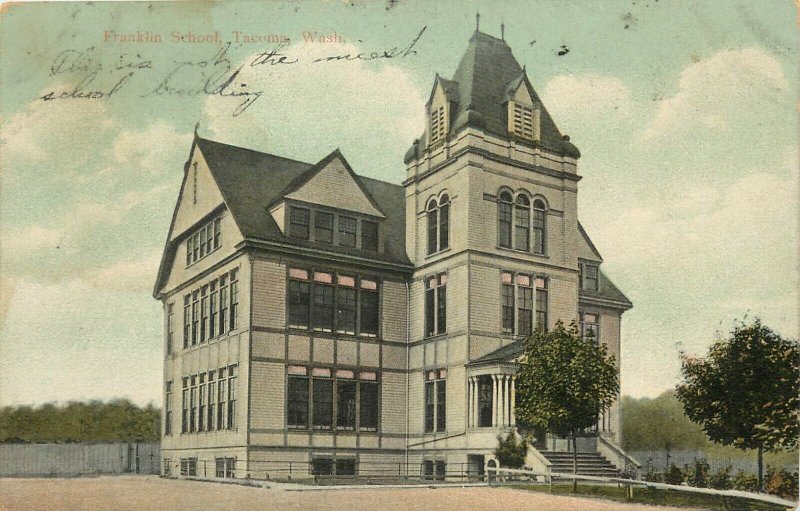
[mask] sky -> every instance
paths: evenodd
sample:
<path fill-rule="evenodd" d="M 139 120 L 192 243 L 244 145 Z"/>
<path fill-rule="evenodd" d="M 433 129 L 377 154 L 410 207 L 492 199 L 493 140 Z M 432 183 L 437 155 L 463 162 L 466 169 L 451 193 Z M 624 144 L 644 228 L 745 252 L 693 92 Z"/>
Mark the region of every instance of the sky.
<path fill-rule="evenodd" d="M 738 318 L 757 316 L 784 336 L 798 336 L 798 96 L 797 16 L 793 2 L 612 0 L 322 2 L 289 0 L 268 2 L 113 2 L 4 5 L 0 25 L 0 406 L 125 397 L 141 404 L 160 402 L 162 359 L 162 309 L 151 292 L 195 126 L 204 137 L 314 163 L 338 146 L 358 174 L 398 183 L 404 178 L 403 153 L 424 128 L 424 107 L 436 73 L 451 77 L 474 29 L 479 9 L 481 30 L 497 37 L 504 22 L 505 38 L 562 132 L 580 148 L 579 218 L 604 258 L 603 269 L 634 303 L 622 323 L 621 387 L 624 395 L 652 398 L 680 381 L 679 352 L 700 354 Z M 313 62 L 332 55 L 382 52 L 398 47 L 391 59 Z M 228 76 L 241 67 L 225 89 L 202 91 L 205 78 Z M 304 41 L 303 31 L 336 36 L 333 43 Z M 262 54 L 277 51 L 295 64 L 273 64 Z M 211 35 L 212 42 L 187 42 L 190 35 Z M 290 42 L 279 46 L 275 36 L 286 36 Z M 141 42 L 120 39 L 139 33 Z"/>

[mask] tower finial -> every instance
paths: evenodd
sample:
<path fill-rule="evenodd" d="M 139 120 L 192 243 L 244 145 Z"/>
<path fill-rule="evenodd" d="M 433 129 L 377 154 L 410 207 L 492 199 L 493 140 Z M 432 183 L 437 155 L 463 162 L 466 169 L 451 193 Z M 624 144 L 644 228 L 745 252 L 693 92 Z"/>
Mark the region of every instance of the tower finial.
<path fill-rule="evenodd" d="M 479 31 L 480 15 L 479 10 L 476 10 L 476 31 Z"/>
<path fill-rule="evenodd" d="M 505 41 L 504 36 L 504 28 L 505 26 L 503 22 L 501 20 L 501 40 Z"/>

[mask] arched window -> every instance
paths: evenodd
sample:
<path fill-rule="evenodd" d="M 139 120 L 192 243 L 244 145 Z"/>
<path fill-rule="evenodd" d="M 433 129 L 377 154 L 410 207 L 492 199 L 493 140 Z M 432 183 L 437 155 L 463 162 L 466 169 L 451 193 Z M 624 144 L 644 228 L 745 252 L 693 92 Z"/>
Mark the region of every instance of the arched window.
<path fill-rule="evenodd" d="M 515 227 L 514 240 L 514 248 L 517 250 L 529 251 L 530 233 L 530 203 L 528 199 L 525 195 L 521 194 L 516 199 L 514 211 L 514 223 Z"/>
<path fill-rule="evenodd" d="M 500 199 L 498 207 L 499 217 L 499 243 L 500 247 L 508 248 L 512 248 L 512 222 L 513 200 L 512 196 L 509 192 L 505 191 L 500 194 Z"/>
<path fill-rule="evenodd" d="M 445 192 L 439 199 L 431 198 L 426 207 L 428 238 L 428 255 L 449 248 L 449 212 L 450 204 L 449 197 Z"/>
<path fill-rule="evenodd" d="M 533 252 L 539 254 L 544 254 L 545 250 L 546 206 L 544 202 L 540 198 L 533 201 Z"/>
<path fill-rule="evenodd" d="M 431 199 L 428 203 L 426 210 L 427 210 L 428 247 L 428 255 L 435 253 L 437 250 L 437 204 L 436 199 Z"/>
<path fill-rule="evenodd" d="M 443 194 L 439 201 L 439 250 L 443 250 L 449 247 L 449 198 L 447 194 Z"/>

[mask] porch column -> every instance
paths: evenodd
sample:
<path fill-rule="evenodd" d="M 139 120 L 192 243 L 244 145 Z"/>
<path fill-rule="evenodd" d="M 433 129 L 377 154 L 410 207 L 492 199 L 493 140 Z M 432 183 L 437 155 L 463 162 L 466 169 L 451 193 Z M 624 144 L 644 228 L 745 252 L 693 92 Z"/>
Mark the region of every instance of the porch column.
<path fill-rule="evenodd" d="M 510 391 L 511 395 L 510 400 L 511 398 L 510 411 L 510 425 L 515 427 L 515 386 L 516 376 L 512 374 L 511 379 L 511 389 Z"/>
<path fill-rule="evenodd" d="M 508 425 L 507 408 L 508 404 L 507 383 L 507 376 L 504 374 L 500 376 L 501 388 L 500 386 L 501 397 L 500 401 L 501 405 L 500 422 L 500 427 L 505 427 Z"/>
<path fill-rule="evenodd" d="M 492 426 L 497 428 L 498 424 L 498 380 L 497 375 L 491 375 L 492 379 L 492 394 L 493 398 L 492 403 Z"/>

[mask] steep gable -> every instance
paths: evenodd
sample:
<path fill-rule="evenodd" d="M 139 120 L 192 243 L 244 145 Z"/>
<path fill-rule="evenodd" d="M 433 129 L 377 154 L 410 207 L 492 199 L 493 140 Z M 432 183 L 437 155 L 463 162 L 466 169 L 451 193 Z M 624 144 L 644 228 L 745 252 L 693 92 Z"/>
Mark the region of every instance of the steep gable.
<path fill-rule="evenodd" d="M 224 204 L 224 200 L 220 190 L 212 175 L 204 156 L 199 148 L 195 145 L 188 163 L 176 206 L 175 217 L 169 237 L 170 240 L 174 240 L 201 219 Z"/>
<path fill-rule="evenodd" d="M 592 242 L 582 225 L 578 221 L 578 227 L 579 233 L 577 254 L 578 258 L 599 263 L 604 260 Z"/>
<path fill-rule="evenodd" d="M 323 160 L 310 172 L 305 181 L 297 185 L 295 189 L 284 196 L 285 198 L 363 214 L 381 218 L 387 217 L 379 208 L 339 151 L 337 150 Z"/>

